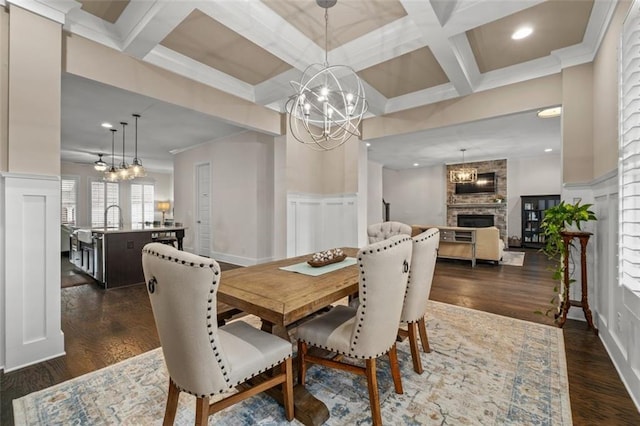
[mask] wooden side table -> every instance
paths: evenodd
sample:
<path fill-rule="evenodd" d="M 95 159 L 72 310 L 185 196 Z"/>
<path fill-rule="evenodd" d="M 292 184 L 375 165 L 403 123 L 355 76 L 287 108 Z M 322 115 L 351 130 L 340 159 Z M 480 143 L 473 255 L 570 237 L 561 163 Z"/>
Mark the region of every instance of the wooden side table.
<path fill-rule="evenodd" d="M 589 328 L 593 329 L 596 336 L 599 332 L 593 323 L 592 314 L 588 302 L 587 272 L 586 255 L 587 244 L 592 233 L 588 232 L 574 231 L 562 231 L 561 234 L 564 245 L 564 280 L 563 298 L 560 313 L 561 317 L 558 324 L 561 329 L 566 321 L 567 314 L 570 306 L 581 307 L 587 321 Z M 581 283 L 582 295 L 580 301 L 576 301 L 570 300 L 569 291 L 569 249 L 574 239 L 578 239 L 580 243 L 581 275 Z"/>

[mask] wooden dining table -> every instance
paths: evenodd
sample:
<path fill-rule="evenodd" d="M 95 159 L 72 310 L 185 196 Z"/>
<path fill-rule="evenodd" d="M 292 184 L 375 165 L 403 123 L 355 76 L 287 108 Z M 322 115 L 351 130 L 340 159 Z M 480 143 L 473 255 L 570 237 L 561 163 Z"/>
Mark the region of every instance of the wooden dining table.
<path fill-rule="evenodd" d="M 219 301 L 262 319 L 262 329 L 289 340 L 288 330 L 299 321 L 358 291 L 359 271 L 357 263 L 316 276 L 312 276 L 280 269 L 308 261 L 312 255 L 305 255 L 222 272 L 217 296 Z M 294 392 L 295 417 L 306 425 L 316 425 L 324 423 L 330 417 L 326 406 L 306 391 L 303 386 L 295 385 Z M 341 248 L 348 257 L 357 257 L 358 248 Z"/>

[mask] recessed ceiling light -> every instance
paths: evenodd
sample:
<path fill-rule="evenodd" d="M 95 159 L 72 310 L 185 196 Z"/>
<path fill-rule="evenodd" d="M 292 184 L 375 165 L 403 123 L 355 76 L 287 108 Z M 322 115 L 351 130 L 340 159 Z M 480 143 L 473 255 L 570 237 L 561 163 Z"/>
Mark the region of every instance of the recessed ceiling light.
<path fill-rule="evenodd" d="M 556 106 L 558 107 L 553 107 L 544 109 L 537 112 L 537 116 L 540 118 L 552 118 L 560 116 L 562 111 L 562 107 L 560 106 Z"/>
<path fill-rule="evenodd" d="M 368 147 L 372 146 L 371 145 L 371 143 L 367 142 L 366 145 Z"/>
<path fill-rule="evenodd" d="M 525 27 L 521 27 L 514 32 L 511 37 L 514 40 L 518 40 L 523 39 L 527 37 L 532 34 L 533 30 L 532 28 L 528 26 L 523 26 Z"/>
<path fill-rule="evenodd" d="M 414 167 L 418 167 L 419 165 L 419 163 L 414 163 L 413 165 Z"/>
<path fill-rule="evenodd" d="M 554 150 L 550 148 L 548 148 L 543 151 L 545 152 L 551 152 Z"/>
<path fill-rule="evenodd" d="M 112 128 L 113 126 L 112 124 L 107 122 L 104 122 L 100 125 L 104 128 Z"/>

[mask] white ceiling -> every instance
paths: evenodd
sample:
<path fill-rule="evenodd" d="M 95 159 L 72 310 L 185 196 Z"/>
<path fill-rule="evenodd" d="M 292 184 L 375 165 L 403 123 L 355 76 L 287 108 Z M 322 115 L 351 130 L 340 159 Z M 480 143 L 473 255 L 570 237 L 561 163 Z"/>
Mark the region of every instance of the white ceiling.
<path fill-rule="evenodd" d="M 427 47 L 449 81 L 388 99 L 367 83 L 366 90 L 371 116 L 382 115 L 560 72 L 563 68 L 592 61 L 618 0 L 415 0 L 339 0 L 337 5 L 329 10 L 329 27 L 335 23 L 330 40 L 329 62 L 349 65 L 362 74 L 378 76 L 389 62 Z M 121 5 L 109 18 L 87 7 L 93 0 L 65 1 L 32 0 L 24 6 L 38 4 L 37 13 L 54 8 L 58 16 L 62 13 L 66 30 L 150 63 L 253 102 L 280 111 L 292 90 L 289 82 L 296 79 L 308 64 L 324 60 L 324 50 L 313 40 L 325 32 L 322 11 L 313 0 L 152 0 L 120 2 L 103 0 L 105 6 Z M 110 135 L 98 126 L 102 120 L 118 121 L 129 118 L 132 112 L 141 113 L 139 147 L 139 156 L 150 169 L 167 170 L 171 167 L 171 150 L 179 150 L 243 130 L 198 113 L 66 75 L 63 86 L 62 160 L 91 162 L 91 153 L 110 151 Z M 467 160 L 531 155 L 545 147 L 560 148 L 559 120 L 540 122 L 531 115 L 519 115 L 391 138 L 385 141 L 372 141 L 371 158 L 393 168 L 412 167 L 414 161 L 424 165 L 460 161 L 459 148 L 468 148 Z M 199 31 L 218 31 L 233 39 L 233 49 L 217 46 L 202 56 L 220 55 L 231 63 L 246 49 L 262 50 L 288 65 L 290 69 L 255 85 L 245 81 L 231 69 L 225 72 L 162 45 L 177 31 L 189 28 L 181 25 L 196 10 L 206 18 L 199 27 Z M 478 35 L 505 32 L 515 23 L 529 19 L 562 13 L 562 24 L 536 32 L 509 52 L 504 47 L 495 46 L 503 56 L 515 54 L 544 44 L 539 35 L 556 43 L 564 37 L 568 26 L 578 19 L 578 10 L 587 11 L 588 21 L 582 27 L 582 40 L 576 44 L 561 44 L 537 57 L 514 63 L 482 73 L 478 65 L 484 59 L 476 57 L 469 40 L 478 40 Z M 339 39 L 355 27 L 367 28 L 363 34 Z M 386 10 L 394 9 L 394 18 L 385 19 L 379 15 Z M 419 76 L 420 72 L 411 69 L 406 75 Z M 425 62 L 414 60 L 408 66 Z M 221 24 L 212 25 L 209 18 Z M 406 12 L 398 14 L 398 6 Z M 127 135 L 133 134 L 129 125 Z"/>

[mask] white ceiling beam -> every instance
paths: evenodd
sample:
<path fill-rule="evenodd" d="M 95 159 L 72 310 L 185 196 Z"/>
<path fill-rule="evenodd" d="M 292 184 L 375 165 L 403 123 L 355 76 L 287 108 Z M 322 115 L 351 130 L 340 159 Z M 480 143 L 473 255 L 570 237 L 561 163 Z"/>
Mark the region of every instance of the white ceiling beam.
<path fill-rule="evenodd" d="M 437 86 L 396 97 L 388 100 L 386 105 L 385 114 L 388 114 L 404 110 L 455 98 L 459 96 L 458 92 L 455 88 L 452 83 L 447 83 Z"/>
<path fill-rule="evenodd" d="M 461 33 L 450 38 L 449 41 L 452 51 L 455 56 L 472 88 L 477 84 L 480 78 L 480 72 L 474 55 L 467 37 L 465 33 Z"/>
<path fill-rule="evenodd" d="M 499 69 L 482 74 L 479 82 L 476 87 L 477 92 L 488 90 L 533 79 L 547 76 L 561 72 L 562 68 L 561 63 L 556 56 L 547 56 L 541 58 Z"/>
<path fill-rule="evenodd" d="M 323 63 L 325 51 L 262 2 L 258 0 L 246 0 L 244 1 L 207 1 L 198 5 L 198 9 L 220 22 L 232 30 L 294 67 L 302 71 L 311 63 Z"/>
<path fill-rule="evenodd" d="M 410 17 L 406 16 L 380 28 L 342 45 L 329 52 L 330 63 L 346 64 L 358 71 L 362 70 L 426 46 L 427 42 L 424 38 L 422 32 Z"/>
<path fill-rule="evenodd" d="M 182 2 L 163 0 L 164 1 L 144 2 L 126 8 L 116 25 L 123 41 L 123 51 L 132 56 L 143 58 L 150 52 L 194 10 L 193 4 Z"/>
<path fill-rule="evenodd" d="M 458 60 L 458 56 L 453 44 L 449 42 L 448 36 L 444 33 L 438 17 L 430 2 L 415 2 L 411 0 L 400 0 L 408 14 L 418 27 L 422 30 L 424 39 L 428 41 L 428 44 L 433 54 L 452 84 L 461 96 L 467 95 L 473 92 L 472 85 L 470 79 L 472 72 L 464 68 L 464 64 Z"/>
<path fill-rule="evenodd" d="M 161 45 L 158 45 L 144 57 L 144 61 L 183 76 L 239 97 L 255 103 L 255 99 L 253 86 L 229 75 L 178 53 Z"/>
<path fill-rule="evenodd" d="M 114 25 L 95 16 L 90 14 L 78 7 L 71 10 L 67 13 L 64 28 L 69 32 L 83 37 L 95 42 L 116 50 L 121 51 L 122 41 L 120 36 Z"/>

